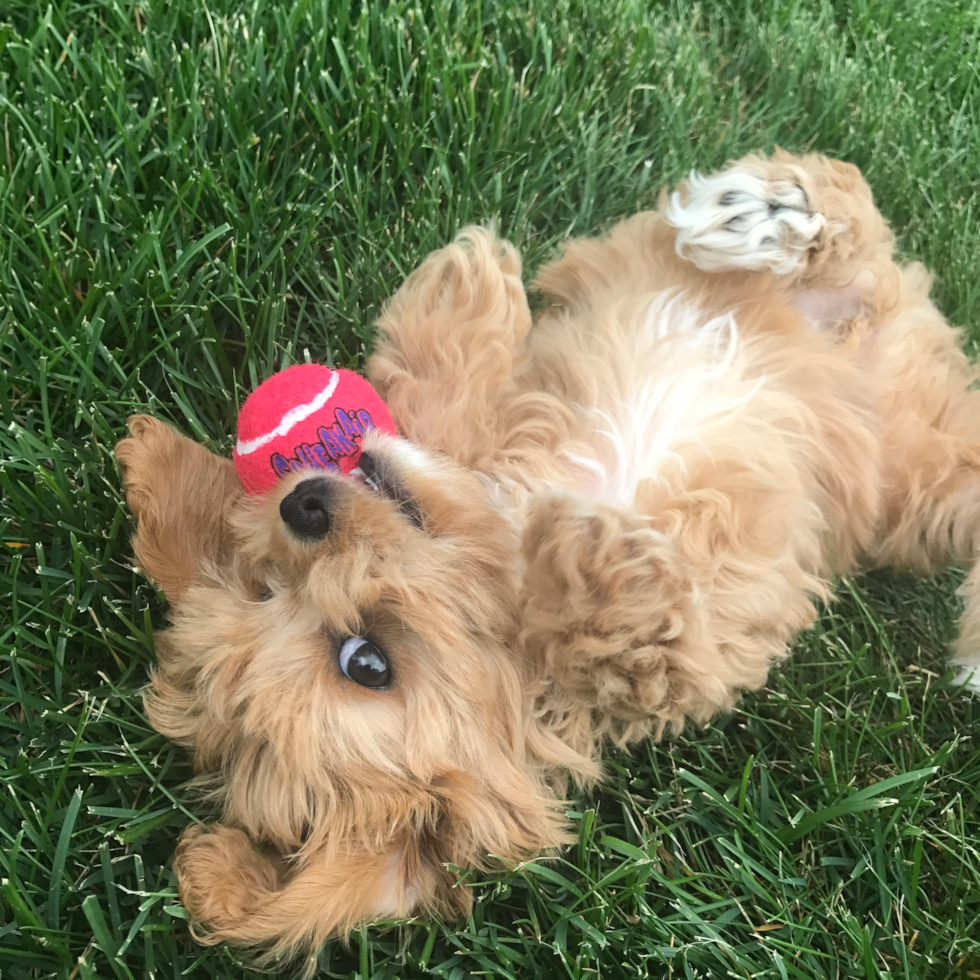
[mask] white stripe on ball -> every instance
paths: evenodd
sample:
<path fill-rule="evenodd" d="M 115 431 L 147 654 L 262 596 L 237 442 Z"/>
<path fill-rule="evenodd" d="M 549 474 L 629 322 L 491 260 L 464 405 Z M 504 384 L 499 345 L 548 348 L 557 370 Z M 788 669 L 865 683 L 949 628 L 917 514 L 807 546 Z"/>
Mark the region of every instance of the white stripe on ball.
<path fill-rule="evenodd" d="M 317 394 L 310 402 L 294 407 L 284 414 L 278 425 L 268 432 L 251 440 L 243 441 L 239 439 L 236 444 L 236 451 L 239 456 L 249 455 L 255 451 L 278 437 L 286 435 L 294 426 L 322 408 L 332 396 L 340 380 L 339 372 L 333 371 L 329 381 L 322 391 Z"/>

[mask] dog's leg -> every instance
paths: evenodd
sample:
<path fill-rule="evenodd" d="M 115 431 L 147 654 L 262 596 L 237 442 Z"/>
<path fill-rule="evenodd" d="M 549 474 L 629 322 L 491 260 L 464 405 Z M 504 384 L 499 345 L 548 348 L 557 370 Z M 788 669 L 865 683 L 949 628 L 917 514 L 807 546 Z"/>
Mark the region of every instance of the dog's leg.
<path fill-rule="evenodd" d="M 873 556 L 875 563 L 929 573 L 952 563 L 974 566 L 962 590 L 966 602 L 960 635 L 954 647 L 955 660 L 964 666 L 960 677 L 980 694 L 980 529 L 980 391 L 970 389 L 980 374 L 960 348 L 958 336 L 926 298 L 900 313 L 878 333 L 873 350 L 883 390 L 879 400 L 883 429 L 884 496 L 880 532 Z"/>
<path fill-rule="evenodd" d="M 516 250 L 487 229 L 469 228 L 461 232 L 454 243 L 430 255 L 399 289 L 379 318 L 376 349 L 368 364 L 367 374 L 386 402 L 402 433 L 409 439 L 449 454 L 464 465 L 475 466 L 498 446 L 500 412 L 515 397 L 514 372 L 531 320 Z"/>
<path fill-rule="evenodd" d="M 858 314 L 867 322 L 860 355 L 867 366 L 869 392 L 878 389 L 877 406 L 882 425 L 882 511 L 872 562 L 928 573 L 954 562 L 974 566 L 963 588 L 966 604 L 954 658 L 964 667 L 960 678 L 980 693 L 980 459 L 980 392 L 969 390 L 980 375 L 961 350 L 958 336 L 928 299 L 929 277 L 919 264 L 898 265 L 893 258 L 893 235 L 875 206 L 869 189 L 856 167 L 815 155 L 798 157 L 779 152 L 770 158 L 747 157 L 723 172 L 682 186 L 665 211 L 677 230 L 676 251 L 704 270 L 770 270 L 789 289 L 798 308 L 813 320 L 829 323 Z"/>
<path fill-rule="evenodd" d="M 632 513 L 568 491 L 556 490 L 538 495 L 530 506 L 523 546 L 527 567 L 522 598 L 523 643 L 531 656 L 539 662 L 548 681 L 540 700 L 550 722 L 577 751 L 590 755 L 595 737 L 606 734 L 625 739 L 641 737 L 651 729 L 680 728 L 697 700 L 712 702 L 705 715 L 713 714 L 730 696 L 722 677 L 697 648 L 705 645 L 704 616 L 697 607 L 695 587 L 671 541 Z"/>
<path fill-rule="evenodd" d="M 663 530 L 655 526 L 658 522 L 623 507 L 599 503 L 584 494 L 556 489 L 535 495 L 529 506 L 523 544 L 526 569 L 521 598 L 522 644 L 544 677 L 536 707 L 551 729 L 583 755 L 590 755 L 603 735 L 622 742 L 681 729 L 688 718 L 700 724 L 732 706 L 743 690 L 761 687 L 772 662 L 784 656 L 791 635 L 811 622 L 816 613 L 808 594 L 821 586 L 799 567 L 798 542 L 791 540 L 808 517 L 797 514 L 777 490 L 749 487 L 750 498 L 763 493 L 771 503 L 757 520 L 739 498 L 751 476 L 735 472 L 729 486 L 720 478 L 713 489 L 670 499 Z M 743 511 L 744 520 L 732 519 L 732 512 Z"/>
<path fill-rule="evenodd" d="M 878 324 L 903 305 L 903 273 L 892 257 L 894 241 L 890 229 L 875 205 L 869 188 L 856 166 L 817 155 L 794 156 L 778 150 L 772 157 L 748 156 L 719 173 L 705 177 L 693 174 L 662 207 L 668 222 L 676 228 L 675 250 L 705 272 L 752 270 L 773 272 L 792 293 L 799 311 L 818 324 L 835 324 L 862 314 Z"/>

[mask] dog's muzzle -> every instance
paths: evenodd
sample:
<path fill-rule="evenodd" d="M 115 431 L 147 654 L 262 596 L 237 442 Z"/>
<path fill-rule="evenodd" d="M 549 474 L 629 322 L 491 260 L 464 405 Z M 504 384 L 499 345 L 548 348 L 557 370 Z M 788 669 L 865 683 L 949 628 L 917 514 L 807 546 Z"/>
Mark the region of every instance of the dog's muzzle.
<path fill-rule="evenodd" d="M 327 533 L 329 528 L 329 506 L 332 493 L 331 481 L 319 478 L 313 478 L 300 482 L 280 503 L 280 515 L 283 521 L 298 538 L 307 541 L 321 540 Z"/>

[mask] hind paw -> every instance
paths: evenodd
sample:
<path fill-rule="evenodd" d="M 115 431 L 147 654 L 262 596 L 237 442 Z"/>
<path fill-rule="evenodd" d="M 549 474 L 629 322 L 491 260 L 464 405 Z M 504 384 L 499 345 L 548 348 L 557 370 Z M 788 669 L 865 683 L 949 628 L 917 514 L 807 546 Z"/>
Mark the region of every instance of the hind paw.
<path fill-rule="evenodd" d="M 666 218 L 677 230 L 675 247 L 678 255 L 706 271 L 719 271 L 735 269 L 770 269 L 779 276 L 792 273 L 804 266 L 807 253 L 820 237 L 827 223 L 823 215 L 814 211 L 803 182 L 790 172 L 775 179 L 768 179 L 735 167 L 719 174 L 703 177 L 693 172 L 686 186 L 686 203 L 682 203 L 682 193 L 674 192 Z"/>

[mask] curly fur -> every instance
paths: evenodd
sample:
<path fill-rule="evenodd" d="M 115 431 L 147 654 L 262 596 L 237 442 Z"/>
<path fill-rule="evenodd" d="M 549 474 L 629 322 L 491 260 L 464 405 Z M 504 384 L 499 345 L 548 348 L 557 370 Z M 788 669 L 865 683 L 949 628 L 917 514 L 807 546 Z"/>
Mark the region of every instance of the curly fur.
<path fill-rule="evenodd" d="M 280 519 L 279 503 L 304 476 L 292 474 L 263 502 L 244 498 L 227 463 L 151 418 L 135 417 L 117 451 L 139 530 L 133 541 L 139 562 L 170 599 L 171 626 L 162 634 L 145 704 L 154 727 L 187 747 L 222 822 L 186 831 L 176 857 L 182 897 L 204 942 L 232 941 L 274 957 L 304 951 L 369 919 L 414 913 L 460 915 L 469 907 L 469 893 L 452 869 L 513 862 L 567 840 L 561 800 L 568 778 L 581 785 L 597 778 L 603 739 L 624 743 L 706 721 L 763 682 L 795 633 L 811 624 L 833 574 L 882 563 L 927 571 L 950 562 L 974 563 L 980 522 L 980 394 L 969 390 L 977 374 L 928 296 L 929 278 L 920 266 L 895 263 L 890 232 L 856 168 L 821 157 L 747 157 L 719 175 L 693 179 L 656 210 L 622 221 L 606 238 L 573 241 L 534 283 L 549 303 L 532 324 L 516 250 L 484 229 L 468 229 L 409 276 L 381 316 L 369 376 L 387 402 L 405 440 L 374 434 L 369 446 L 418 507 L 419 528 L 395 504 L 351 480 L 332 477 L 330 531 L 320 542 L 298 541 Z M 342 675 L 335 660 L 338 637 L 368 634 L 386 649 L 395 673 L 388 690 L 366 690 Z M 957 656 L 969 671 L 980 664 L 980 572 L 971 573 Z"/>

